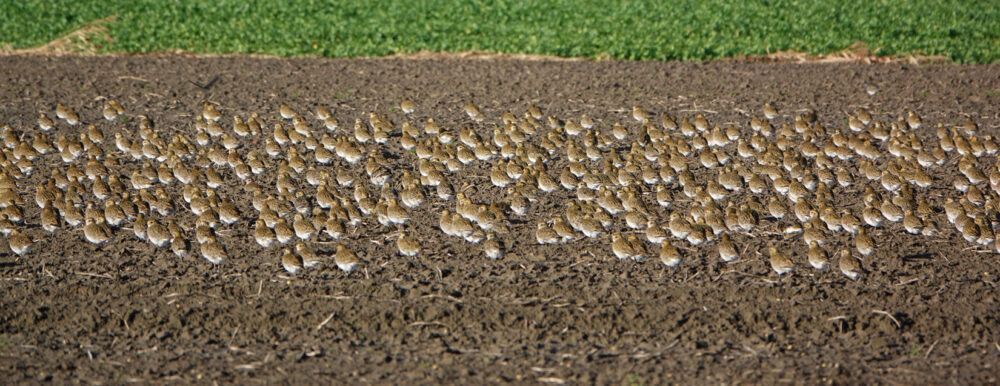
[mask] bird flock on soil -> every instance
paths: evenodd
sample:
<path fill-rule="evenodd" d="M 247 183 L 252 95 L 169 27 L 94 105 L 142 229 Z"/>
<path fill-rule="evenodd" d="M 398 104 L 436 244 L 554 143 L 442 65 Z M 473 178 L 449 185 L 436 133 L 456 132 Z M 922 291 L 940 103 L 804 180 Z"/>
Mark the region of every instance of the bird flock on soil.
<path fill-rule="evenodd" d="M 854 280 L 865 272 L 863 261 L 879 249 L 872 233 L 887 235 L 906 233 L 919 237 L 959 237 L 986 250 L 1000 251 L 996 230 L 1000 217 L 1000 164 L 996 139 L 980 131 L 971 117 L 929 128 L 914 111 L 880 120 L 863 108 L 850 113 L 845 124 L 825 127 L 811 108 L 782 114 L 769 102 L 744 122 L 712 124 L 702 112 L 679 117 L 663 111 L 656 115 L 638 106 L 622 110 L 618 120 L 598 121 L 586 115 L 556 117 L 531 104 L 520 115 L 507 111 L 490 118 L 471 101 L 464 104 L 462 121 L 445 126 L 431 117 L 409 120 L 420 106 L 405 98 L 388 115 L 371 112 L 349 115 L 320 104 L 301 111 L 282 103 L 274 113 L 223 116 L 218 105 L 206 101 L 187 126 L 168 135 L 146 115 L 131 115 L 114 99 L 105 99 L 101 118 L 85 123 L 73 108 L 57 103 L 53 118 L 42 112 L 35 127 L 19 130 L 5 124 L 0 131 L 0 229 L 16 255 L 31 254 L 33 242 L 49 233 L 81 229 L 86 241 L 103 245 L 125 231 L 179 257 L 200 256 L 212 264 L 223 264 L 230 256 L 219 238 L 234 237 L 225 229 L 248 223 L 249 237 L 262 248 L 281 248 L 281 266 L 292 275 L 329 262 L 347 273 L 364 265 L 367 257 L 358 255 L 343 239 L 346 234 L 384 232 L 401 255 L 412 258 L 434 253 L 437 246 L 412 228 L 411 217 L 420 210 L 431 214 L 439 231 L 451 238 L 476 245 L 487 259 L 501 259 L 508 248 L 529 249 L 535 244 L 560 244 L 599 240 L 617 259 L 642 262 L 648 254 L 673 268 L 692 255 L 729 261 L 762 258 L 779 276 L 805 267 L 823 271 L 832 260 L 843 275 Z M 464 193 L 479 180 L 460 179 L 461 172 L 489 180 L 496 202 L 476 202 Z M 33 187 L 24 182 L 39 163 L 57 165 Z M 250 199 L 250 207 L 222 194 L 223 186 L 234 186 Z M 33 189 L 39 218 L 26 218 L 22 206 Z M 540 214 L 531 207 L 559 196 L 555 213 Z M 770 238 L 766 250 L 747 250 L 750 238 Z M 524 227 L 531 240 L 510 239 L 514 229 Z M 792 242 L 797 252 L 778 248 L 776 242 Z M 850 243 L 836 242 L 843 233 Z"/>

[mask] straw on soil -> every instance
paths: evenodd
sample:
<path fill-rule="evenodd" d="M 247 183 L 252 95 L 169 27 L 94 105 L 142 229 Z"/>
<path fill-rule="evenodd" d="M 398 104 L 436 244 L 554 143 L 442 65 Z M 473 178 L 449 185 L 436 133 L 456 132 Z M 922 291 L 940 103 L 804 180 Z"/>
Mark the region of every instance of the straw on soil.
<path fill-rule="evenodd" d="M 107 24 L 118 18 L 113 14 L 106 17 L 92 21 L 83 25 L 79 28 L 55 39 L 41 46 L 22 49 L 12 49 L 8 46 L 0 48 L 0 54 L 17 55 L 51 55 L 55 56 L 70 55 L 93 55 L 98 53 L 102 40 L 107 42 L 113 40 L 108 33 Z"/>
<path fill-rule="evenodd" d="M 935 62 L 948 62 L 952 61 L 946 56 L 938 55 L 934 56 L 920 55 L 913 55 L 887 56 L 874 54 L 879 49 L 871 50 L 864 42 L 857 42 L 842 50 L 829 54 L 814 54 L 792 51 L 777 51 L 766 55 L 738 57 L 734 59 L 741 60 L 767 62 L 803 62 L 826 63 L 888 63 L 905 61 L 913 64 Z"/>

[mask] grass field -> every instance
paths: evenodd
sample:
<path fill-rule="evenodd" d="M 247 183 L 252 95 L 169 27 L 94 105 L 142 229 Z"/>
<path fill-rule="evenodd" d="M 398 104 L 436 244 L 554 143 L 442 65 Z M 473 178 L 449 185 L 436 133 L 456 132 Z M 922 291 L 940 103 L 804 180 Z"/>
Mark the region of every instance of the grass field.
<path fill-rule="evenodd" d="M 107 39 L 99 39 L 99 51 L 145 53 L 175 49 L 201 53 L 256 53 L 285 56 L 306 55 L 329 57 L 379 56 L 420 51 L 477 51 L 638 60 L 701 60 L 790 50 L 815 54 L 839 51 L 856 42 L 863 42 L 878 55 L 944 55 L 957 62 L 986 63 L 1000 59 L 1000 3 L 993 1 L 840 1 L 836 0 L 735 2 L 723 0 L 697 1 L 553 1 L 541 3 L 511 1 L 261 1 L 227 0 L 188 2 L 108 0 L 104 1 L 26 0 L 0 3 L 0 44 L 12 49 L 39 46 L 99 19 L 117 15 L 107 26 Z"/>

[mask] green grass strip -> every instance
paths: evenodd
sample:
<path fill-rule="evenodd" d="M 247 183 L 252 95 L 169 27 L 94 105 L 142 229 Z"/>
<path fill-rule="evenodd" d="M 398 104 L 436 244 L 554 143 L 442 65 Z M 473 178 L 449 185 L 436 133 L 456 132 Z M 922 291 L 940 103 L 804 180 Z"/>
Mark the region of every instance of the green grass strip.
<path fill-rule="evenodd" d="M 817 54 L 839 51 L 860 40 L 880 55 L 942 55 L 962 63 L 989 63 L 1000 59 L 1000 1 L 919 1 L 850 1 L 828 0 L 804 1 L 577 1 L 559 0 L 542 2 L 433 0 L 423 1 L 267 1 L 226 0 L 206 1 L 141 1 L 17 0 L 0 2 L 0 43 L 16 49 L 41 45 L 97 19 L 118 15 L 109 25 L 111 41 L 102 43 L 100 51 L 143 53 L 181 49 L 199 53 L 253 53 L 285 56 L 306 55 L 328 57 L 380 56 L 424 50 L 456 52 L 470 50 L 595 58 L 600 57 L 635 60 L 698 60 L 764 54 L 784 49 Z"/>

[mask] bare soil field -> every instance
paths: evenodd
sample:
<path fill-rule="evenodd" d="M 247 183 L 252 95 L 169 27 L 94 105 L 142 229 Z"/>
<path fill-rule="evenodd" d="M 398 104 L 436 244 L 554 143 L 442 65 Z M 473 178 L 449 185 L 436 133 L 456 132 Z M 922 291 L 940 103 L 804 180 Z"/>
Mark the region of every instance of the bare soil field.
<path fill-rule="evenodd" d="M 179 57 L 70 57 L 0 56 L 0 121 L 5 137 L 3 190 L 16 196 L 3 206 L 23 211 L 23 222 L 3 210 L 4 233 L 31 240 L 31 250 L 19 255 L 3 244 L 0 256 L 0 378 L 5 383 L 442 383 L 653 384 L 676 383 L 997 383 L 1000 372 L 1000 266 L 991 230 L 998 219 L 992 177 L 997 173 L 995 141 L 1000 132 L 1000 66 L 712 62 L 706 63 L 402 59 L 349 60 Z M 104 243 L 87 242 L 93 233 L 61 221 L 51 233 L 43 228 L 36 190 L 58 176 L 89 169 L 94 164 L 98 181 L 118 177 L 133 199 L 147 196 L 174 209 L 145 217 L 177 225 L 171 241 L 190 249 L 184 256 L 136 237 L 133 217 L 111 228 Z M 278 242 L 264 248 L 255 242 L 258 214 L 250 181 L 282 206 L 306 204 L 306 218 L 322 217 L 346 226 L 338 239 L 319 229 L 302 244 L 320 257 L 319 265 L 306 268 Z M 186 185 L 143 172 L 171 165 L 174 146 L 194 151 L 178 161 L 203 177 L 191 183 L 206 191 L 209 171 L 222 179 L 214 194 L 236 206 L 239 220 L 210 229 L 227 258 L 218 266 L 206 260 L 194 205 L 183 199 Z M 938 231 L 913 235 L 887 217 L 881 226 L 861 225 L 875 245 L 872 254 L 859 253 L 857 234 L 820 227 L 824 207 L 856 215 L 892 204 L 921 212 L 920 224 Z M 572 205 L 583 205 L 588 220 L 608 211 L 603 194 L 636 195 L 641 208 L 614 214 L 596 238 L 578 234 L 540 245 L 538 227 L 555 230 Z M 441 199 L 424 166 L 474 203 L 490 208 L 494 228 L 472 226 L 464 239 L 441 232 L 441 212 L 458 210 L 455 198 Z M 854 185 L 827 182 L 807 142 L 821 149 L 840 133 L 872 146 L 880 157 L 823 158 L 853 176 Z M 675 212 L 705 240 L 669 236 L 682 259 L 669 267 L 645 231 L 625 218 L 632 213 L 665 228 Z M 328 190 L 348 207 L 377 201 L 373 213 L 338 220 L 319 208 L 320 196 L 305 172 L 296 173 L 292 153 L 308 168 L 329 174 Z M 247 176 L 207 159 L 229 138 L 236 156 L 249 163 L 251 151 L 260 154 L 266 170 Z M 410 187 L 426 197 L 400 224 L 381 224 L 379 215 Z M 748 182 L 716 199 L 716 175 L 737 170 L 766 179 L 765 193 L 751 193 Z M 743 213 L 746 203 L 754 229 L 713 231 L 709 207 Z M 293 120 L 280 117 L 283 103 L 302 117 L 303 132 L 273 155 L 266 154 L 276 123 L 294 137 Z M 117 201 L 96 199 L 92 179 L 85 177 L 56 190 L 101 210 Z M 586 115 L 594 121 L 595 157 L 572 161 L 569 148 L 584 149 L 589 134 L 571 135 L 566 128 Z M 321 165 L 315 144 L 323 137 L 362 152 L 355 165 L 340 157 Z M 848 119 L 861 108 L 886 125 L 888 140 L 849 129 Z M 542 173 L 559 182 L 574 161 L 586 168 L 575 189 L 540 190 Z M 830 263 L 822 270 L 812 267 L 802 226 L 819 234 Z M 207 101 L 219 113 L 222 136 L 196 144 Z M 710 127 L 691 136 L 662 127 L 665 113 L 679 124 L 703 115 Z M 470 131 L 490 159 L 453 164 Z M 70 150 L 34 155 L 29 148 L 43 134 L 58 147 L 79 145 L 84 154 L 64 157 Z M 672 182 L 665 162 L 673 153 L 652 154 L 657 142 L 674 152 L 693 146 Z M 807 198 L 789 200 L 772 192 L 777 180 L 808 186 Z M 235 115 L 246 121 L 254 112 L 260 115 L 261 134 L 233 135 Z M 770 136 L 750 127 L 768 102 L 777 109 Z M 338 244 L 357 255 L 360 264 L 347 273 L 334 262 Z M 632 167 L 656 170 L 654 184 L 610 172 Z M 505 255 L 487 259 L 476 234 L 497 240 Z M 861 264 L 855 280 L 840 271 L 841 250 Z M 340 128 L 329 131 L 316 116 L 316 105 L 328 106 Z M 452 143 L 423 131 L 428 117 L 456 137 Z M 420 245 L 415 257 L 400 256 L 396 240 L 403 235 Z M 778 178 L 769 180 L 754 157 L 775 156 Z M 403 149 L 404 121 L 419 131 L 417 150 Z M 738 257 L 724 262 L 717 252 L 723 235 L 736 246 Z M 116 132 L 131 143 L 149 143 L 135 157 L 117 147 Z M 949 141 L 962 136 L 956 149 L 930 155 L 940 142 L 939 124 Z M 776 196 L 790 212 L 780 219 L 761 210 Z M 107 121 L 101 112 L 112 98 L 123 106 L 124 115 Z M 81 125 L 56 118 L 57 102 L 75 110 Z M 738 141 L 764 143 L 757 156 L 741 156 Z M 621 258 L 613 240 L 638 236 L 627 248 L 635 258 Z M 505 110 L 530 128 L 531 133 L 503 123 Z M 528 197 L 527 213 L 515 214 L 512 196 Z M 932 185 L 918 187 L 907 170 L 924 172 Z M 522 118 L 532 105 L 541 113 L 534 128 Z M 104 135 L 103 143 L 82 134 L 91 123 Z M 804 222 L 791 213 L 811 204 L 815 212 Z M 375 137 L 358 145 L 355 122 Z M 580 199 L 589 177 L 598 200 Z M 506 161 L 497 136 L 515 142 Z M 961 202 L 960 222 L 951 220 L 950 201 Z M 656 201 L 658 185 L 672 198 L 665 208 Z M 734 129 L 721 139 L 709 135 L 715 126 Z M 56 126 L 43 132 L 38 122 L 43 112 Z M 646 125 L 634 119 L 635 105 L 649 114 Z M 476 121 L 465 110 L 471 100 L 484 119 Z M 885 187 L 889 176 L 902 180 L 900 191 Z M 405 97 L 416 105 L 408 115 L 398 107 Z M 497 171 L 511 179 L 508 187 L 496 187 Z M 933 166 L 919 167 L 917 153 L 926 153 Z M 863 176 L 865 168 L 881 172 L 882 181 Z M 970 165 L 990 178 L 973 182 Z M 807 116 L 807 127 L 797 132 L 796 116 Z M 911 109 L 923 123 L 905 125 Z M 794 267 L 778 275 L 782 256 Z M 725 142 L 699 147 L 699 137 Z M 954 223 L 976 231 L 972 241 Z M 981 193 L 982 202 L 955 187 Z M 371 183 L 381 174 L 390 188 Z M 699 187 L 680 186 L 686 175 Z M 978 129 L 961 130 L 969 117 Z M 291 225 L 296 211 L 280 214 Z M 378 143 L 381 124 L 388 141 Z"/>

